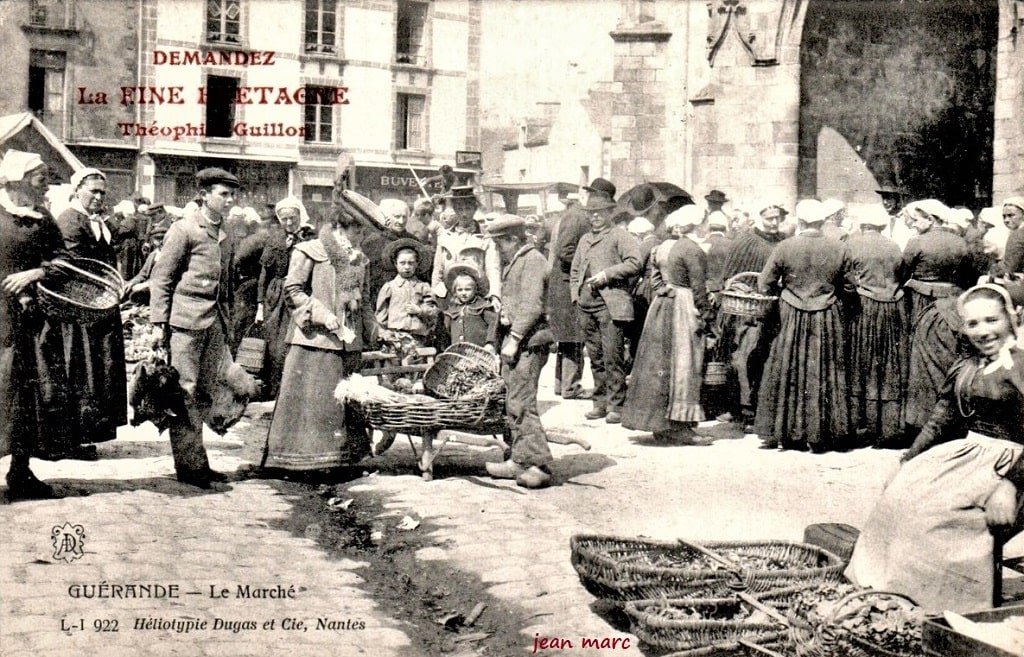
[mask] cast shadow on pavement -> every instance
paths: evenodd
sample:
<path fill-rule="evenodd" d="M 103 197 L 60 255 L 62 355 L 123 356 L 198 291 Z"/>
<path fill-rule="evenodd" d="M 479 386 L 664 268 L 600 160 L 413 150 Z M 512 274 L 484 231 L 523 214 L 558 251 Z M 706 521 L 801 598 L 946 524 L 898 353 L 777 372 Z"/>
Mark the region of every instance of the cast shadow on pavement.
<path fill-rule="evenodd" d="M 178 497 L 196 497 L 201 495 L 218 494 L 231 490 L 231 482 L 214 484 L 215 488 L 203 489 L 177 481 L 173 476 L 130 479 L 74 479 L 62 478 L 46 479 L 45 483 L 49 484 L 59 493 L 63 494 L 65 499 L 70 499 L 110 493 L 119 493 L 143 490 Z M 11 502 L 7 496 L 7 487 L 3 485 L 0 489 L 0 504 L 20 504 L 25 502 Z"/>
<path fill-rule="evenodd" d="M 735 440 L 742 439 L 744 435 L 740 427 L 731 423 L 722 422 L 711 426 L 698 426 L 694 430 L 697 435 L 691 439 L 680 439 L 658 440 L 650 433 L 635 434 L 630 436 L 629 440 L 636 445 L 648 447 L 672 447 L 687 446 L 702 447 L 709 446 L 720 440 Z"/>

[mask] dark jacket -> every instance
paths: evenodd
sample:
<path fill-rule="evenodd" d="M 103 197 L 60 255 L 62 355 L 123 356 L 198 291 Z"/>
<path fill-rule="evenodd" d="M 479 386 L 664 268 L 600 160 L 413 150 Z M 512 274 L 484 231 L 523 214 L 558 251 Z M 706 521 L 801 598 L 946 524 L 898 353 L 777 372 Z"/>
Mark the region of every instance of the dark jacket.
<path fill-rule="evenodd" d="M 897 277 L 902 260 L 902 254 L 895 242 L 878 232 L 865 232 L 851 235 L 846 242 L 850 253 L 850 269 L 848 277 L 859 295 L 881 302 L 891 302 L 903 298 L 902 281 Z"/>
<path fill-rule="evenodd" d="M 589 278 L 603 272 L 609 283 L 597 291 L 614 321 L 631 321 L 635 318 L 631 292 L 636 278 L 641 270 L 639 243 L 628 233 L 619 227 L 612 227 L 598 233 L 588 232 L 580 239 L 573 261 L 570 274 L 570 290 L 573 303 L 578 303 L 584 283 Z"/>
<path fill-rule="evenodd" d="M 721 290 L 724 284 L 724 276 L 725 266 L 733 245 L 734 238 L 724 233 L 716 232 L 708 236 L 709 249 L 707 253 L 707 285 L 709 291 L 714 292 Z"/>
<path fill-rule="evenodd" d="M 530 244 L 521 248 L 503 268 L 502 277 L 502 313 L 512 323 L 508 328 L 511 335 L 519 337 L 524 348 L 534 348 L 543 347 L 553 342 L 544 311 L 544 303 L 547 285 L 546 258 Z"/>
<path fill-rule="evenodd" d="M 497 345 L 498 313 L 494 311 L 492 303 L 487 299 L 480 297 L 467 304 L 460 304 L 453 297 L 443 311 L 445 326 L 450 336 L 451 343 L 467 342 L 481 346 L 488 344 Z"/>
<path fill-rule="evenodd" d="M 1002 263 L 1002 267 L 1007 274 L 1024 272 L 1024 227 L 1020 227 L 1015 230 L 1011 231 L 1007 239 L 1004 256 Z"/>
<path fill-rule="evenodd" d="M 578 315 L 573 305 L 570 289 L 570 273 L 577 246 L 583 235 L 590 231 L 590 223 L 585 213 L 578 208 L 571 208 L 561 214 L 556 230 L 556 236 L 550 247 L 550 259 L 552 263 L 547 295 L 546 308 L 552 332 L 557 342 L 582 342 L 584 336 L 578 321 Z"/>
<path fill-rule="evenodd" d="M 953 284 L 965 289 L 973 284 L 976 274 L 966 241 L 958 235 L 948 230 L 933 228 L 927 232 L 911 239 L 903 253 L 900 275 L 901 280 L 911 279 L 916 282 Z"/>
<path fill-rule="evenodd" d="M 779 243 L 768 260 L 759 278 L 759 289 L 765 293 L 777 293 L 781 287 L 781 300 L 801 310 L 811 312 L 823 310 L 837 301 L 839 293 L 847 290 L 846 274 L 850 267 L 849 252 L 845 244 L 825 237 L 820 230 L 812 229 Z"/>
<path fill-rule="evenodd" d="M 201 210 L 172 224 L 165 237 L 161 258 L 153 268 L 150 283 L 151 322 L 156 323 L 167 323 L 176 328 L 188 330 L 200 330 L 211 326 L 218 316 L 223 320 L 226 332 L 231 329 L 230 312 L 234 297 L 232 267 L 233 259 L 233 242 L 222 227 L 209 225 Z"/>
<path fill-rule="evenodd" d="M 118 238 L 117 229 L 107 219 L 103 220 L 110 234 L 110 243 L 101 238 L 97 240 L 91 226 L 90 218 L 80 210 L 73 206 L 63 211 L 57 218 L 57 224 L 61 231 L 66 249 L 73 256 L 93 259 L 103 262 L 116 268 L 117 262 L 116 246 Z"/>

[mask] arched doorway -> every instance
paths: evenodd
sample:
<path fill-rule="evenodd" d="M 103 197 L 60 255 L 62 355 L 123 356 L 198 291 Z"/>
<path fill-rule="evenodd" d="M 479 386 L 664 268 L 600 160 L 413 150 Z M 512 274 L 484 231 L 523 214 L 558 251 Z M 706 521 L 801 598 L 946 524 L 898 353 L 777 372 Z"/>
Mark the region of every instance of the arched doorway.
<path fill-rule="evenodd" d="M 963 205 L 975 209 L 991 204 L 998 3 L 994 0 L 864 0 L 810 0 L 803 29 L 800 55 L 801 81 L 798 188 L 800 196 L 839 197 L 849 202 L 874 202 L 874 184 L 892 183 L 904 189 L 910 198 L 937 198 L 950 205 Z"/>

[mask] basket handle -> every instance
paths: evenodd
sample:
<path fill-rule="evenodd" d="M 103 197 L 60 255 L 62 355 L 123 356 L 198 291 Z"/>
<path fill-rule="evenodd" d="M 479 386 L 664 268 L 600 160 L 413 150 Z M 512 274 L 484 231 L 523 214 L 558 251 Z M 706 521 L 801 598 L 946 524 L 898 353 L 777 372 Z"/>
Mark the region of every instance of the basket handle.
<path fill-rule="evenodd" d="M 755 282 L 755 288 L 756 286 L 756 282 L 761 273 L 755 272 L 747 271 L 749 272 L 741 272 L 729 278 L 724 284 L 723 289 L 728 289 L 732 284 L 738 280 L 745 278 L 753 277 Z"/>
<path fill-rule="evenodd" d="M 764 604 L 752 596 L 745 592 L 738 592 L 737 597 L 781 624 L 788 626 L 789 622 L 788 618 L 776 610 Z"/>
<path fill-rule="evenodd" d="M 752 654 L 763 655 L 766 657 L 783 657 L 782 654 L 746 639 L 738 639 L 737 643 Z"/>
<path fill-rule="evenodd" d="M 732 573 L 742 579 L 743 573 L 742 569 L 738 565 L 715 552 L 697 543 L 692 543 L 683 539 L 677 539 L 678 543 L 685 547 L 693 549 L 699 552 L 723 566 Z"/>
<path fill-rule="evenodd" d="M 112 282 L 74 265 L 66 260 L 58 259 L 53 261 L 54 265 L 74 272 L 79 275 L 98 283 L 106 287 L 111 287 L 115 286 Z M 117 276 L 118 286 L 113 290 L 118 292 L 119 296 L 123 296 L 124 286 L 124 282 L 119 273 L 111 267 L 100 261 L 91 259 L 82 258 L 81 260 L 97 263 L 108 269 Z"/>

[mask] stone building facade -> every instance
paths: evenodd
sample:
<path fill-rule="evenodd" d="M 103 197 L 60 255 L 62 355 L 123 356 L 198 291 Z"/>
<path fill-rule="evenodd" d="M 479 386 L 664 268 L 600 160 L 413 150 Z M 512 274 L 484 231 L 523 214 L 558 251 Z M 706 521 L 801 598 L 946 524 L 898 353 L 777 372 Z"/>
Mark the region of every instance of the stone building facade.
<path fill-rule="evenodd" d="M 64 64 L 63 77 L 47 76 L 48 89 L 61 89 L 60 97 L 46 97 L 45 117 L 86 164 L 129 176 L 118 196 L 136 192 L 161 202 L 182 205 L 194 195 L 194 172 L 208 166 L 221 166 L 235 172 L 243 182 L 241 203 L 258 207 L 292 193 L 303 198 L 316 215 L 327 211 L 338 170 L 346 169 L 359 190 L 376 200 L 386 196 L 413 199 L 421 194 L 417 179 L 435 175 L 441 164 L 454 164 L 457 151 L 479 150 L 479 94 L 480 0 L 17 0 L 0 4 L 0 28 L 6 65 L 0 91 L 0 115 L 33 109 L 29 78 L 41 67 Z M 44 8 L 54 25 L 36 25 Z"/>
<path fill-rule="evenodd" d="M 581 143 L 607 142 L 605 162 L 585 148 L 561 176 L 549 170 L 537 177 L 520 165 L 525 161 L 565 161 L 564 143 L 523 144 L 504 152 L 505 162 L 487 169 L 503 177 L 532 180 L 557 178 L 575 181 L 580 167 L 606 171 L 622 190 L 644 181 L 668 180 L 701 196 L 712 188 L 725 189 L 730 197 L 751 204 L 768 198 L 792 205 L 798 196 L 838 197 L 851 204 L 877 202 L 874 188 L 885 183 L 900 185 L 912 196 L 932 196 L 977 209 L 1024 186 L 1024 5 L 1018 0 L 925 0 L 911 4 L 888 0 L 854 3 L 826 0 L 620 0 L 619 24 L 609 31 L 594 20 L 594 39 L 607 39 L 604 54 L 613 62 L 611 79 L 593 80 L 589 92 L 561 97 L 550 93 L 536 100 L 586 105 L 596 94 L 608 99 L 612 116 L 572 128 Z M 521 154 L 532 147 L 530 159 Z"/>

